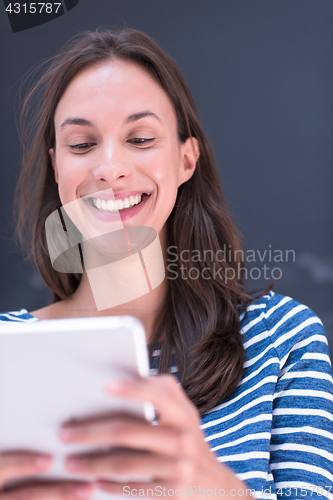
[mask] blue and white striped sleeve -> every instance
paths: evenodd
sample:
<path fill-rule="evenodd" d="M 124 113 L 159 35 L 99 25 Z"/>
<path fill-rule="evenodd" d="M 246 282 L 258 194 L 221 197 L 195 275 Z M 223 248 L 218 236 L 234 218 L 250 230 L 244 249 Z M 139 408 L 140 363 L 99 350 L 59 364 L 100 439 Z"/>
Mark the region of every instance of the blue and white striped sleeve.
<path fill-rule="evenodd" d="M 15 324 L 19 322 L 22 323 L 29 323 L 34 322 L 39 320 L 28 313 L 27 309 L 20 309 L 20 310 L 5 312 L 0 312 L 0 323 L 7 324 L 11 324 L 11 323 Z"/>
<path fill-rule="evenodd" d="M 270 466 L 274 479 L 278 499 L 310 498 L 317 500 L 324 498 L 333 499 L 333 395 L 332 372 L 327 341 L 322 323 L 310 309 L 287 297 L 275 295 L 267 304 L 266 318 L 268 331 L 280 362 L 280 373 L 276 385 L 273 404 L 272 436 L 270 447 Z"/>

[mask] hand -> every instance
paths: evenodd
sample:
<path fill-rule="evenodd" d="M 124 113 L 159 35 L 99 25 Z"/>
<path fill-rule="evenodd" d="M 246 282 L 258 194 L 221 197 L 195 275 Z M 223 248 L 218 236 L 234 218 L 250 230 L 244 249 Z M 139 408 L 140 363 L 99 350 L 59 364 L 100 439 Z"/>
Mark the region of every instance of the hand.
<path fill-rule="evenodd" d="M 77 422 L 64 426 L 58 436 L 67 443 L 83 443 L 98 446 L 110 446 L 110 452 L 88 456 L 78 455 L 68 457 L 65 466 L 71 471 L 102 476 L 106 474 L 127 475 L 143 475 L 152 477 L 151 482 L 136 481 L 117 482 L 100 478 L 96 483 L 99 488 L 114 494 L 129 494 L 134 488 L 133 495 L 139 495 L 138 490 L 143 489 L 145 496 L 154 496 L 155 487 L 166 488 L 164 491 L 181 489 L 179 495 L 183 495 L 183 488 L 189 493 L 192 485 L 191 498 L 199 498 L 199 487 L 206 490 L 217 488 L 217 494 L 220 489 L 224 489 L 227 494 L 231 489 L 242 490 L 240 497 L 244 495 L 246 487 L 230 469 L 219 463 L 206 442 L 200 427 L 200 417 L 197 410 L 187 397 L 173 375 L 160 375 L 135 381 L 115 382 L 108 384 L 107 391 L 112 395 L 145 401 L 151 401 L 158 412 L 158 425 L 152 425 L 148 422 L 127 416 L 117 416 L 86 422 Z M 197 491 L 193 489 L 196 485 Z"/>
<path fill-rule="evenodd" d="M 45 455 L 41 455 L 30 453 L 12 452 L 0 453 L 0 500 L 71 500 L 86 499 L 90 497 L 93 491 L 93 485 L 86 485 L 83 483 L 59 483 L 53 486 L 47 485 L 24 486 L 9 490 L 2 488 L 7 481 L 39 474 L 48 470 L 52 463 L 52 457 Z"/>

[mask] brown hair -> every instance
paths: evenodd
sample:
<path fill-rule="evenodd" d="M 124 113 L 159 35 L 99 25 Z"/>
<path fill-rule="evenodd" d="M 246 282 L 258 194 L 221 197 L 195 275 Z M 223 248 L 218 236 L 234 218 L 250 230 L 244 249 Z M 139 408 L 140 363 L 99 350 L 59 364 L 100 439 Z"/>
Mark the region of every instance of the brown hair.
<path fill-rule="evenodd" d="M 23 150 L 22 168 L 15 195 L 17 222 L 16 236 L 29 257 L 33 259 L 41 276 L 53 292 L 55 302 L 72 295 L 80 282 L 81 275 L 60 273 L 52 268 L 45 237 L 45 220 L 54 211 L 60 208 L 61 204 L 48 150 L 55 146 L 54 113 L 60 98 L 75 75 L 88 66 L 105 61 L 120 60 L 136 62 L 154 77 L 169 97 L 177 116 L 179 138 L 181 142 L 192 136 L 198 140 L 200 151 L 197 167 L 191 179 L 179 187 L 176 203 L 167 223 L 169 248 L 174 246 L 179 256 L 183 250 L 203 256 L 206 249 L 211 251 L 211 259 L 189 263 L 198 269 L 198 279 L 183 279 L 179 272 L 175 280 L 174 272 L 168 275 L 168 295 L 163 314 L 156 325 L 149 349 L 151 355 L 158 345 L 158 340 L 163 338 L 158 365 L 159 372 L 168 372 L 174 360 L 184 390 L 202 414 L 210 410 L 233 393 L 242 377 L 245 354 L 241 337 L 238 305 L 245 306 L 252 298 L 245 292 L 239 272 L 243 265 L 238 234 L 227 209 L 210 144 L 202 128 L 193 98 L 185 80 L 175 63 L 151 38 L 139 31 L 131 29 L 113 31 L 99 30 L 81 33 L 68 42 L 52 60 L 50 67 L 29 92 L 23 104 L 21 119 Z M 217 259 L 217 251 L 228 248 L 224 260 Z M 182 262 L 186 273 L 191 269 L 187 262 Z M 234 268 L 235 278 L 229 275 Z M 229 250 L 233 258 L 228 260 Z"/>

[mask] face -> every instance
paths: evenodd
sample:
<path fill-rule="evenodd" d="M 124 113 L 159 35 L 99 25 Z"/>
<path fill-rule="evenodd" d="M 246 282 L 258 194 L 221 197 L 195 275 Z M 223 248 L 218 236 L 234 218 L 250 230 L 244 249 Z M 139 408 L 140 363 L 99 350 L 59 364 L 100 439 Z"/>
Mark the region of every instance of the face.
<path fill-rule="evenodd" d="M 193 175 L 199 154 L 198 144 L 195 138 L 188 138 L 183 144 L 178 140 L 176 113 L 167 95 L 149 73 L 135 63 L 120 61 L 113 61 L 86 68 L 72 80 L 58 103 L 55 114 L 56 148 L 50 150 L 51 157 L 62 205 L 84 197 L 89 203 L 89 211 L 94 221 L 112 221 L 117 216 L 125 226 L 150 226 L 160 233 L 165 227 L 165 223 L 175 204 L 178 187 Z M 88 195 L 105 190 L 99 200 Z"/>

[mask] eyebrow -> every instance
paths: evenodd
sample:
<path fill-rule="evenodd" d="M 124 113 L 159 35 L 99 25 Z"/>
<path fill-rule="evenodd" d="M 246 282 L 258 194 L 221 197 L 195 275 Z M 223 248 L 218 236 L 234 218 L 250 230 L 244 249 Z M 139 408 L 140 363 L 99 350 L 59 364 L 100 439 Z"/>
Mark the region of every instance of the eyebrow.
<path fill-rule="evenodd" d="M 93 124 L 88 120 L 81 118 L 68 118 L 60 125 L 60 129 L 64 128 L 67 125 L 73 125 L 86 126 L 93 127 Z"/>
<path fill-rule="evenodd" d="M 150 111 L 142 111 L 144 112 L 135 113 L 131 115 L 125 120 L 124 124 L 127 124 L 150 116 L 155 118 L 162 123 L 162 120 L 154 113 Z"/>
<path fill-rule="evenodd" d="M 146 117 L 151 117 L 155 118 L 160 122 L 162 123 L 162 120 L 154 113 L 150 111 L 142 111 L 144 112 L 135 113 L 128 116 L 124 122 L 124 124 L 133 123 L 131 122 L 137 121 Z M 67 125 L 76 125 L 80 126 L 93 127 L 93 123 L 86 119 L 80 118 L 68 118 L 60 125 L 60 129 L 62 129 Z"/>

